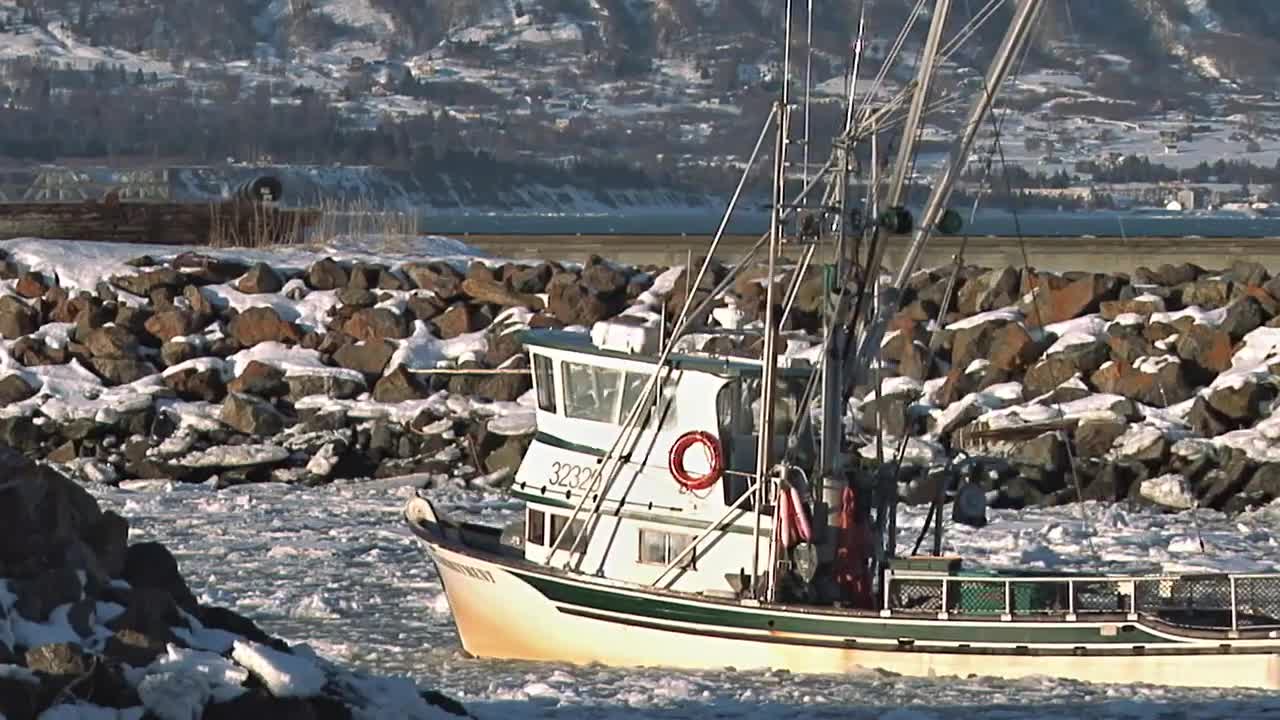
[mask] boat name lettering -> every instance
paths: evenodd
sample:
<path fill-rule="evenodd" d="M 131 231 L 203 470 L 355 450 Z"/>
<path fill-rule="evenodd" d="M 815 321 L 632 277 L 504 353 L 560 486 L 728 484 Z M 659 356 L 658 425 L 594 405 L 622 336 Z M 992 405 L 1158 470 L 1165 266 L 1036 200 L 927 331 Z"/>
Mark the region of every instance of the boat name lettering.
<path fill-rule="evenodd" d="M 442 558 L 437 558 L 440 563 L 456 572 L 463 574 L 475 579 L 484 581 L 493 584 L 495 582 L 491 574 L 486 570 L 472 567 Z"/>
<path fill-rule="evenodd" d="M 571 489 L 582 489 L 587 487 L 600 477 L 600 471 L 593 467 L 556 461 L 552 462 L 551 475 L 548 484 L 552 486 L 563 487 Z"/>

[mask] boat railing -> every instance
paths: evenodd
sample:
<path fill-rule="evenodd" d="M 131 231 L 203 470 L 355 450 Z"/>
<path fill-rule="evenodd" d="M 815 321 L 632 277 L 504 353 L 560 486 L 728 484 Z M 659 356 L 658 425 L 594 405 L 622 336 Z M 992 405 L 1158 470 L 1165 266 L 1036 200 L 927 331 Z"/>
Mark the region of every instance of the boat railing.
<path fill-rule="evenodd" d="M 1022 576 L 890 571 L 886 571 L 882 612 L 935 615 L 941 618 L 1049 619 L 1078 620 L 1083 616 L 1122 615 L 1134 621 L 1141 615 L 1188 628 L 1230 631 L 1280 629 L 1280 574 L 1196 574 L 1160 576 Z"/>

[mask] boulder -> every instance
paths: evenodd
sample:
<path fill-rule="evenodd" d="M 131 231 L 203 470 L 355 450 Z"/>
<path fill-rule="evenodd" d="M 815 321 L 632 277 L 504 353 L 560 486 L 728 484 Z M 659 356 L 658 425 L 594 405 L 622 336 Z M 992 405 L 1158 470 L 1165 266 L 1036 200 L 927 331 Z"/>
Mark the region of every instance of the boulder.
<path fill-rule="evenodd" d="M 201 401 L 215 403 L 222 401 L 226 394 L 227 388 L 220 371 L 213 369 L 184 368 L 184 369 L 166 374 L 163 379 L 166 386 L 173 390 L 181 399 L 191 401 Z"/>
<path fill-rule="evenodd" d="M 160 348 L 161 361 L 165 367 L 172 367 L 192 359 L 202 356 L 201 346 L 205 343 L 195 343 L 186 341 L 186 337 L 166 342 Z"/>
<path fill-rule="evenodd" d="M 408 318 L 388 308 L 365 308 L 357 311 L 341 328 L 344 333 L 358 340 L 369 341 L 387 339 L 402 339 L 409 336 L 412 331 Z"/>
<path fill-rule="evenodd" d="M 424 382 L 420 381 L 418 377 L 403 367 L 399 367 L 391 373 L 380 379 L 374 387 L 373 395 L 374 401 L 386 403 L 397 403 L 412 400 L 424 399 L 430 396 L 430 390 Z"/>
<path fill-rule="evenodd" d="M 1208 389 L 1206 399 L 1209 406 L 1220 415 L 1238 424 L 1250 425 L 1265 415 L 1265 410 L 1274 394 L 1270 389 L 1259 384 L 1252 378 L 1237 378 L 1238 381 L 1219 384 Z"/>
<path fill-rule="evenodd" d="M 1034 341 L 1022 324 L 1010 323 L 995 330 L 991 342 L 991 347 L 986 359 L 990 361 L 992 366 L 1001 370 L 1014 371 L 1022 370 L 1039 356 L 1045 347 L 1044 343 Z"/>
<path fill-rule="evenodd" d="M 531 438 L 527 436 L 512 436 L 496 449 L 486 455 L 482 460 L 485 472 L 492 475 L 503 471 L 507 473 L 502 484 L 503 487 L 508 486 L 513 479 L 531 443 Z"/>
<path fill-rule="evenodd" d="M 1235 260 L 1225 275 L 1228 279 L 1240 284 L 1248 286 L 1262 286 L 1270 276 L 1265 266 L 1258 262 L 1245 260 Z"/>
<path fill-rule="evenodd" d="M 340 367 L 357 371 L 368 377 L 375 378 L 380 377 L 396 349 L 396 345 L 387 340 L 370 340 L 372 341 L 346 344 L 333 354 L 333 359 Z"/>
<path fill-rule="evenodd" d="M 338 291 L 338 298 L 342 305 L 348 307 L 357 309 L 362 308 L 371 308 L 378 304 L 378 297 L 373 291 L 366 289 L 344 288 Z"/>
<path fill-rule="evenodd" d="M 607 296 L 612 295 L 622 294 L 627 284 L 627 276 L 597 255 L 591 255 L 580 273 L 580 281 L 583 287 L 598 294 Z"/>
<path fill-rule="evenodd" d="M 1226 316 L 1223 321 L 1217 328 L 1221 331 L 1227 333 L 1233 341 L 1237 341 L 1253 330 L 1261 326 L 1270 318 L 1271 314 L 1266 313 L 1258 300 L 1251 296 L 1246 295 L 1231 302 L 1226 308 Z"/>
<path fill-rule="evenodd" d="M 1019 306 L 1025 314 L 1028 325 L 1043 326 L 1076 318 L 1098 311 L 1102 302 L 1117 298 L 1121 284 L 1115 276 L 1091 274 L 1058 287 L 1038 280 L 1031 293 L 1020 302 Z"/>
<path fill-rule="evenodd" d="M 103 516 L 95 500 L 77 483 L 46 467 L 35 465 L 10 448 L 0 446 L 0 476 L 6 479 L 0 491 L 0 577 L 33 577 L 48 567 L 47 560 L 61 556 L 71 544 L 91 535 Z"/>
<path fill-rule="evenodd" d="M 1132 364 L 1138 362 L 1141 358 L 1161 354 L 1152 342 L 1142 335 L 1127 334 L 1113 334 L 1108 338 L 1107 345 L 1111 359 Z"/>
<path fill-rule="evenodd" d="M 170 551 L 158 542 L 142 542 L 130 545 L 126 555 L 123 577 L 135 590 L 143 588 L 152 588 L 164 591 L 182 608 L 190 612 L 195 612 L 198 605 L 193 595 L 179 571 L 177 562 Z"/>
<path fill-rule="evenodd" d="M 252 294 L 277 293 L 281 291 L 284 285 L 284 281 L 278 273 L 269 265 L 260 262 L 255 264 L 241 277 L 235 283 L 236 289 L 243 293 Z"/>
<path fill-rule="evenodd" d="M 184 252 L 175 257 L 169 265 L 180 272 L 194 284 L 187 287 L 199 285 L 226 284 L 241 276 L 249 269 L 247 265 L 235 260 L 217 258 L 194 252 Z"/>
<path fill-rule="evenodd" d="M 1230 420 L 1221 416 L 1207 401 L 1203 396 L 1197 396 L 1194 401 L 1187 417 L 1187 423 L 1198 434 L 1205 437 L 1215 437 L 1233 429 L 1233 425 Z"/>
<path fill-rule="evenodd" d="M 137 356 L 139 347 L 138 339 L 133 333 L 122 327 L 113 325 L 92 330 L 83 341 L 88 350 L 94 357 L 103 358 L 128 358 Z"/>
<path fill-rule="evenodd" d="M 525 307 L 535 310 L 541 310 L 544 306 L 542 299 L 536 295 L 517 293 L 499 281 L 474 278 L 468 278 L 462 284 L 462 292 L 476 301 L 493 304 L 505 307 Z"/>
<path fill-rule="evenodd" d="M 0 379 L 0 406 L 6 406 L 26 400 L 32 397 L 39 391 L 18 373 L 10 373 Z"/>
<path fill-rule="evenodd" d="M 447 263 L 440 261 L 434 261 L 425 263 L 411 263 L 404 265 L 402 269 L 416 285 L 420 289 L 432 291 L 438 298 L 446 301 L 453 300 L 462 294 L 461 287 L 464 276 Z"/>
<path fill-rule="evenodd" d="M 1118 438 L 1122 436 L 1128 428 L 1128 424 L 1123 418 L 1092 418 L 1081 420 L 1074 431 L 1074 437 L 1077 456 L 1084 458 L 1100 458 L 1106 456 Z"/>
<path fill-rule="evenodd" d="M 506 276 L 506 281 L 514 292 L 522 294 L 536 294 L 546 292 L 547 285 L 554 273 L 552 266 L 546 262 L 531 266 L 515 266 Z"/>
<path fill-rule="evenodd" d="M 1091 384 L 1102 392 L 1119 395 L 1152 406 L 1167 407 L 1190 398 L 1193 392 L 1186 380 L 1181 363 L 1175 358 L 1164 356 L 1158 358 L 1146 358 L 1137 366 L 1121 361 L 1108 362 L 1090 377 Z"/>
<path fill-rule="evenodd" d="M 532 387 L 531 376 L 526 373 L 520 374 L 505 374 L 483 377 L 476 383 L 475 394 L 482 398 L 487 398 L 497 401 L 513 401 L 517 399 Z"/>
<path fill-rule="evenodd" d="M 263 342 L 278 342 L 289 345 L 297 344 L 301 339 L 302 333 L 293 323 L 283 320 L 272 307 L 253 307 L 245 310 L 237 315 L 231 322 L 228 329 L 229 334 L 243 347 L 251 347 Z"/>
<path fill-rule="evenodd" d="M 203 326 L 201 320 L 192 311 L 175 308 L 156 313 L 144 322 L 144 329 L 151 335 L 163 343 L 171 340 L 176 337 L 186 336 L 198 332 Z"/>
<path fill-rule="evenodd" d="M 253 359 L 245 367 L 240 375 L 227 384 L 227 390 L 231 392 L 254 395 L 263 398 L 273 398 L 282 396 L 288 393 L 288 385 L 285 379 L 284 371 L 274 366 Z"/>
<path fill-rule="evenodd" d="M 1230 280 L 1223 277 L 1207 277 L 1182 285 L 1182 299 L 1185 305 L 1214 309 L 1223 307 L 1231 301 L 1233 288 L 1233 284 Z"/>
<path fill-rule="evenodd" d="M 432 320 L 444 311 L 448 306 L 445 302 L 432 294 L 422 291 L 415 291 L 406 301 L 405 308 L 407 313 L 412 319 L 427 322 Z"/>
<path fill-rule="evenodd" d="M 329 258 L 323 258 L 310 266 L 306 273 L 306 282 L 309 287 L 315 290 L 327 291 L 347 287 L 349 280 L 347 270 L 337 262 Z"/>
<path fill-rule="evenodd" d="M 130 357 L 94 357 L 89 360 L 88 367 L 108 385 L 116 385 L 129 384 L 148 376 L 156 373 L 157 369 L 149 362 Z"/>
<path fill-rule="evenodd" d="M 1145 294 L 1134 298 L 1104 301 L 1100 305 L 1100 314 L 1103 319 L 1110 321 L 1116 320 L 1120 315 L 1135 314 L 1145 319 L 1150 317 L 1153 313 L 1165 311 L 1166 307 L 1163 299 L 1158 296 L 1150 294 Z"/>
<path fill-rule="evenodd" d="M 218 314 L 217 310 L 207 296 L 196 286 L 189 286 L 184 289 L 183 296 L 187 301 L 191 311 L 196 317 L 197 322 L 201 325 L 206 324 Z"/>
<path fill-rule="evenodd" d="M 461 335 L 482 330 L 487 324 L 487 319 L 473 305 L 461 303 L 454 305 L 437 317 L 432 321 L 440 337 L 444 339 L 451 339 Z"/>
<path fill-rule="evenodd" d="M 567 283 L 557 284 L 553 283 L 549 290 L 548 310 L 562 322 L 568 325 L 581 325 L 589 327 L 595 323 L 613 316 L 623 309 L 621 294 L 615 300 L 575 283 Z M 677 291 L 668 296 L 668 302 L 672 302 Z"/>
<path fill-rule="evenodd" d="M 968 280 L 959 291 L 957 309 L 964 315 L 971 315 L 1012 305 L 1017 299 L 1019 295 L 1020 272 L 1009 265 L 986 273 Z"/>
<path fill-rule="evenodd" d="M 13 340 L 32 333 L 39 327 L 39 315 L 37 311 L 26 303 L 14 296 L 0 297 L 0 334 L 4 339 Z"/>
<path fill-rule="evenodd" d="M 243 393 L 229 393 L 224 401 L 220 417 L 224 423 L 240 432 L 250 435 L 269 436 L 277 434 L 283 430 L 287 424 L 285 417 L 271 405 L 262 399 Z"/>
<path fill-rule="evenodd" d="M 973 361 L 990 357 L 995 340 L 1005 326 L 1009 325 L 1011 321 L 1006 318 L 995 318 L 955 330 L 952 340 L 951 353 L 953 367 L 968 368 Z"/>
<path fill-rule="evenodd" d="M 17 597 L 15 608 L 23 617 L 35 622 L 45 622 L 52 611 L 60 605 L 78 602 L 84 595 L 82 583 L 75 570 L 65 567 L 48 569 L 35 577 L 18 583 L 15 588 Z"/>
<path fill-rule="evenodd" d="M 149 297 L 154 289 L 161 288 L 177 288 L 185 286 L 189 282 L 183 274 L 171 268 L 162 268 L 149 269 L 133 275 L 115 276 L 109 279 L 110 284 L 134 295 L 145 297 Z"/>
<path fill-rule="evenodd" d="M 362 379 L 341 376 L 329 373 L 323 374 L 299 374 L 286 376 L 286 381 L 288 385 L 288 399 L 295 402 L 305 397 L 314 396 L 323 396 L 339 399 L 351 399 L 366 391 L 367 386 Z"/>
<path fill-rule="evenodd" d="M 44 277 L 39 273 L 31 271 L 25 271 L 20 274 L 17 282 L 14 288 L 14 292 L 21 297 L 29 299 L 35 299 L 43 297 L 50 288 Z"/>
<path fill-rule="evenodd" d="M 1202 382 L 1206 383 L 1218 374 L 1230 368 L 1233 351 L 1231 339 L 1229 334 L 1211 326 L 1197 323 L 1192 325 L 1180 335 L 1175 347 L 1177 355 L 1187 364 L 1198 384 Z"/>

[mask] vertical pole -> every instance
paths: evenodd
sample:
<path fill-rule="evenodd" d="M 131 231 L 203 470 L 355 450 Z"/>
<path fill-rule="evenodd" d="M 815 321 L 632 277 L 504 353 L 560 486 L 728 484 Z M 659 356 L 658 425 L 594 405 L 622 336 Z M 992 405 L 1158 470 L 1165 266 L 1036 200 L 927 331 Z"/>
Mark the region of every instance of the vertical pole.
<path fill-rule="evenodd" d="M 941 42 L 942 33 L 949 15 L 951 0 L 936 0 L 930 28 L 917 77 L 916 87 L 899 146 L 899 150 L 889 191 L 888 200 L 889 207 L 896 207 L 905 204 L 905 184 L 917 145 L 917 138 L 936 67 L 937 58 Z"/>
<path fill-rule="evenodd" d="M 775 147 L 774 183 L 768 257 L 766 267 L 766 302 L 763 337 L 760 404 L 761 408 L 758 438 L 756 474 L 758 479 L 755 506 L 755 551 L 753 555 L 753 583 L 759 578 L 760 532 L 761 514 L 768 497 L 767 490 L 770 484 L 764 481 L 770 476 L 773 466 L 774 402 L 777 356 L 776 338 L 777 334 L 776 285 L 775 276 L 782 238 L 785 170 L 786 140 L 789 112 L 785 102 L 780 102 L 778 110 L 778 129 Z"/>
<path fill-rule="evenodd" d="M 804 183 L 807 184 L 809 177 L 809 160 L 811 131 L 810 114 L 810 101 L 812 81 L 813 29 L 814 0 L 808 0 L 807 13 L 806 59 L 805 78 L 804 109 L 803 168 Z"/>
<path fill-rule="evenodd" d="M 1231 630 L 1233 634 L 1238 632 L 1237 585 L 1235 576 L 1231 575 L 1229 578 L 1231 613 Z"/>
<path fill-rule="evenodd" d="M 981 127 L 994 105 L 996 94 L 1013 68 L 1014 63 L 1030 34 L 1037 16 L 1043 5 L 1042 0 L 1023 0 L 1017 7 L 1012 21 L 989 71 L 981 92 L 971 111 L 963 130 L 961 142 L 954 147 L 924 211 L 914 240 L 898 272 L 894 286 L 902 287 L 913 271 L 921 253 L 951 196 L 956 181 L 963 170 Z"/>

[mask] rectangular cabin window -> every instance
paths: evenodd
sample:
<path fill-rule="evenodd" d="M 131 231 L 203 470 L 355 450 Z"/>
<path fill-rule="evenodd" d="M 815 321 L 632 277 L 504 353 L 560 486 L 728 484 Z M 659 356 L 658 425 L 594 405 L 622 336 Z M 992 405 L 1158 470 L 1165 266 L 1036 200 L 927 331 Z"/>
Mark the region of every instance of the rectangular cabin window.
<path fill-rule="evenodd" d="M 669 564 L 683 552 L 695 540 L 692 535 L 643 528 L 639 530 L 639 553 L 638 561 L 642 564 L 649 564 L 665 566 Z M 684 555 L 679 567 L 688 568 L 695 568 L 696 550 Z"/>
<path fill-rule="evenodd" d="M 624 421 L 636 403 L 645 398 L 644 390 L 652 375 L 648 373 L 628 371 L 625 375 L 621 410 L 619 416 L 619 422 Z M 656 405 L 660 420 L 659 426 L 666 428 L 675 427 L 676 407 L 675 398 L 677 379 L 676 373 L 667 373 L 665 377 L 664 385 L 660 390 Z M 654 411 L 654 401 L 650 397 L 648 406 L 643 410 L 640 419 L 642 427 L 648 423 Z"/>
<path fill-rule="evenodd" d="M 575 519 L 570 526 L 569 530 L 555 549 L 567 551 L 573 548 L 578 538 L 583 532 L 585 528 L 585 523 L 583 519 Z M 551 533 L 547 541 L 548 545 L 552 544 L 564 529 L 569 517 L 556 514 L 550 514 L 551 520 Z M 576 551 L 581 553 L 584 548 L 579 546 Z"/>
<path fill-rule="evenodd" d="M 528 509 L 526 528 L 526 540 L 529 544 L 541 546 L 547 544 L 544 538 L 545 532 L 545 512 L 533 509 Z"/>
<path fill-rule="evenodd" d="M 562 377 L 565 389 L 565 413 L 568 417 L 610 423 L 616 422 L 617 412 L 621 397 L 622 371 L 572 362 L 562 362 Z"/>
<path fill-rule="evenodd" d="M 534 372 L 534 380 L 537 390 L 538 409 L 554 413 L 557 412 L 557 407 L 554 382 L 553 363 L 550 357 L 535 354 L 533 358 Z"/>

